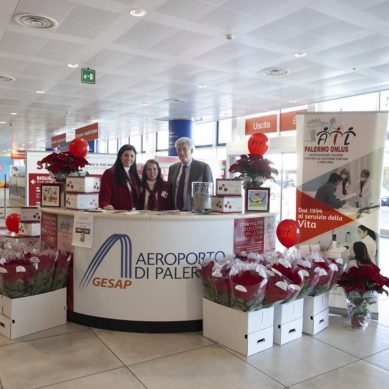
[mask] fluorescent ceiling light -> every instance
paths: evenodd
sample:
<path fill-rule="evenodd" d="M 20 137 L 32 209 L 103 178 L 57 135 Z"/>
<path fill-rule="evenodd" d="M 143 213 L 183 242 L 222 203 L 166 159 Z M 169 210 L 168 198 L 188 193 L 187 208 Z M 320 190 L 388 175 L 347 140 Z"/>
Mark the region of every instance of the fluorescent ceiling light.
<path fill-rule="evenodd" d="M 72 64 L 68 63 L 67 66 L 67 67 L 72 68 L 76 68 L 80 65 L 76 64 Z"/>

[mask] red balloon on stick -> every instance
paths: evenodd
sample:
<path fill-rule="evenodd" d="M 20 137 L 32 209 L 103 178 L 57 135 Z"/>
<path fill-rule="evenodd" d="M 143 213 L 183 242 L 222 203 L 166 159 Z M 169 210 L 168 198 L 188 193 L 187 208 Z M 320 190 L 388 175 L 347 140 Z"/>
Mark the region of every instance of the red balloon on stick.
<path fill-rule="evenodd" d="M 5 222 L 7 229 L 11 232 L 17 233 L 19 232 L 19 228 L 20 216 L 18 213 L 12 213 L 7 216 Z"/>
<path fill-rule="evenodd" d="M 87 155 L 89 148 L 88 142 L 83 138 L 76 138 L 70 142 L 69 147 L 69 151 L 73 156 L 78 157 L 84 157 Z"/>
<path fill-rule="evenodd" d="M 267 146 L 268 138 L 265 134 L 261 133 L 256 133 L 252 135 L 251 136 L 248 141 L 248 147 L 250 154 L 252 154 L 262 156 L 268 149 L 268 144 Z"/>
<path fill-rule="evenodd" d="M 288 248 L 293 246 L 299 242 L 300 236 L 300 229 L 298 224 L 295 220 L 291 219 L 285 219 L 279 223 L 277 227 L 276 232 L 277 237 L 281 244 Z"/>

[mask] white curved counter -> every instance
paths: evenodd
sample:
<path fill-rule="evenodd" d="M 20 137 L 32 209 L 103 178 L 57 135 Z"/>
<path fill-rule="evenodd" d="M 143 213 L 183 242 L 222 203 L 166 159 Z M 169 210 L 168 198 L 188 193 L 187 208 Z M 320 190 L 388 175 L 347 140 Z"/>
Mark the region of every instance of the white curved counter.
<path fill-rule="evenodd" d="M 275 215 L 267 213 L 233 214 L 216 214 L 198 215 L 185 212 L 176 212 L 164 213 L 144 211 L 125 212 L 119 213 L 106 211 L 88 213 L 93 215 L 93 236 L 91 248 L 73 246 L 74 259 L 73 272 L 73 307 L 70 306 L 70 320 L 93 327 L 129 331 L 152 332 L 173 332 L 197 330 L 201 329 L 202 313 L 202 295 L 201 284 L 196 273 L 196 264 L 207 256 L 219 257 L 243 250 L 260 252 L 275 248 Z M 73 229 L 73 218 L 76 212 L 60 208 L 42 208 L 42 246 L 64 248 L 65 243 L 69 244 L 69 231 Z"/>

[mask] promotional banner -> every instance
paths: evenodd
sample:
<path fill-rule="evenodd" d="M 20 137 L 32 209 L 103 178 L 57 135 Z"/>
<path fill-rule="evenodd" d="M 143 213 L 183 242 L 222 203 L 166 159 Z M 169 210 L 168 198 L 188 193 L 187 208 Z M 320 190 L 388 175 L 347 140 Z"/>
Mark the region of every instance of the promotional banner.
<path fill-rule="evenodd" d="M 373 262 L 378 263 L 379 212 L 385 138 L 387 127 L 387 112 L 336 112 L 334 113 L 306 113 L 297 115 L 297 144 L 298 166 L 296 201 L 296 219 L 301 230 L 300 250 L 303 255 L 311 251 L 321 250 L 329 257 L 340 256 L 346 260 L 354 259 L 353 243 L 359 241 L 364 243 Z"/>

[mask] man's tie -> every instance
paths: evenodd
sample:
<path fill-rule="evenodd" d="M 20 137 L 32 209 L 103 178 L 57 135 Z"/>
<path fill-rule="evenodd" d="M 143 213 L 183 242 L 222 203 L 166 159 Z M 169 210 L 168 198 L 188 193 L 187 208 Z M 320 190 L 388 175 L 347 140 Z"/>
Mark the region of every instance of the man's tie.
<path fill-rule="evenodd" d="M 184 206 L 184 192 L 185 184 L 186 170 L 187 166 L 185 165 L 183 165 L 181 174 L 177 190 L 176 204 L 176 208 L 179 210 L 182 210 Z"/>

